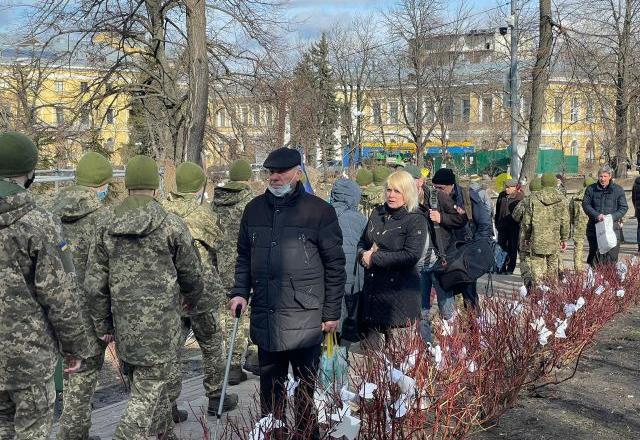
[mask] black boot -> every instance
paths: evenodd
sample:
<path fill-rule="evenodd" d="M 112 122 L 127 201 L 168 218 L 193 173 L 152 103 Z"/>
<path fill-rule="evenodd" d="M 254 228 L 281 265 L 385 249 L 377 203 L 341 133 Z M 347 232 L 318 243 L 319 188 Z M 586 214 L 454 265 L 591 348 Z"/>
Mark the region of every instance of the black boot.
<path fill-rule="evenodd" d="M 172 416 L 173 422 L 177 424 L 186 421 L 188 418 L 188 413 L 186 410 L 182 410 L 178 409 L 177 404 L 174 404 L 171 409 Z"/>
<path fill-rule="evenodd" d="M 244 370 L 248 371 L 257 376 L 260 376 L 259 362 L 257 353 L 252 351 L 247 355 L 244 366 Z"/>
<path fill-rule="evenodd" d="M 223 405 L 223 412 L 227 412 L 232 410 L 236 408 L 238 404 L 238 395 L 233 393 L 227 393 Z M 209 399 L 208 409 L 207 411 L 209 415 L 216 415 L 220 403 L 221 395 L 217 395 Z"/>
<path fill-rule="evenodd" d="M 231 385 L 237 385 L 247 380 L 248 379 L 247 374 L 243 371 L 241 367 L 237 366 L 232 366 L 229 371 L 228 384 Z"/>

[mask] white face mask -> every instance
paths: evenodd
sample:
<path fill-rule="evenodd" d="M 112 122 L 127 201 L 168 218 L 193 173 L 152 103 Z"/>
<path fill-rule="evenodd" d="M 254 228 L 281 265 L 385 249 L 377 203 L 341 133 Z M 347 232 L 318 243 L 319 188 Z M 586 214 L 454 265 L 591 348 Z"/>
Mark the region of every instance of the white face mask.
<path fill-rule="evenodd" d="M 268 190 L 276 197 L 281 198 L 285 196 L 293 190 L 291 183 L 295 177 L 295 174 L 293 175 L 289 183 L 283 185 L 277 188 L 273 187 L 270 185 L 268 185 Z"/>

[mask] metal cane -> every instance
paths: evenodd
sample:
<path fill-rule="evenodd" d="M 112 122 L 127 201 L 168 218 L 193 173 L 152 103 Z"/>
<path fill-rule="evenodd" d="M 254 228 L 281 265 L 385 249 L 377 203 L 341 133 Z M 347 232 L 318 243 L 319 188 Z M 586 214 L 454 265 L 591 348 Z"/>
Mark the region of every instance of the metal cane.
<path fill-rule="evenodd" d="M 226 395 L 226 391 L 228 384 L 228 379 L 237 332 L 242 310 L 242 305 L 239 304 L 236 308 L 235 313 L 235 320 L 231 336 L 224 377 L 219 406 L 216 415 L 216 424 L 214 432 L 214 440 L 218 440 L 218 431 L 222 415 L 224 402 Z"/>

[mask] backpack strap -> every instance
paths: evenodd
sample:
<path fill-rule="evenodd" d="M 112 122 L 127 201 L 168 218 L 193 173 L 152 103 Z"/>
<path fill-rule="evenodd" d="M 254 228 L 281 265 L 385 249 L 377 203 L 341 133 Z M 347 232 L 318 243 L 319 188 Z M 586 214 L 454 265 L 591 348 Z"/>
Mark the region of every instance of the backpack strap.
<path fill-rule="evenodd" d="M 464 208 L 468 219 L 468 223 L 471 224 L 473 220 L 473 213 L 472 202 L 470 196 L 470 188 L 466 186 L 461 186 L 462 195 L 464 204 Z"/>

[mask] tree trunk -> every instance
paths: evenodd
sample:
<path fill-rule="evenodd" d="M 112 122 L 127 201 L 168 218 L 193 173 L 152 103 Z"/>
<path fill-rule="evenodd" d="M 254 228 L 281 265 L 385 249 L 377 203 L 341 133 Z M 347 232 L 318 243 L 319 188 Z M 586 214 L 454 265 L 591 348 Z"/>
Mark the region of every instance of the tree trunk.
<path fill-rule="evenodd" d="M 520 179 L 526 178 L 529 182 L 534 175 L 537 166 L 538 154 L 541 141 L 541 135 L 543 120 L 545 109 L 545 92 L 548 86 L 549 76 L 549 68 L 551 57 L 553 36 L 552 31 L 551 0 L 540 0 L 540 32 L 539 45 L 536 57 L 536 61 L 533 72 L 531 107 L 529 122 L 529 136 L 527 142 L 527 146 L 523 160 L 523 164 L 520 175 Z"/>
<path fill-rule="evenodd" d="M 208 71 L 206 37 L 206 19 L 205 0 L 186 0 L 188 49 L 189 67 L 189 94 L 185 148 L 183 159 L 202 164 L 202 156 L 208 104 Z"/>
<path fill-rule="evenodd" d="M 622 177 L 626 176 L 626 161 L 628 148 L 628 107 L 629 85 L 628 76 L 629 68 L 631 17 L 633 5 L 631 0 L 625 0 L 625 17 L 622 31 L 619 37 L 619 44 L 617 56 L 616 98 L 615 105 L 615 134 L 616 150 L 615 177 Z"/>

